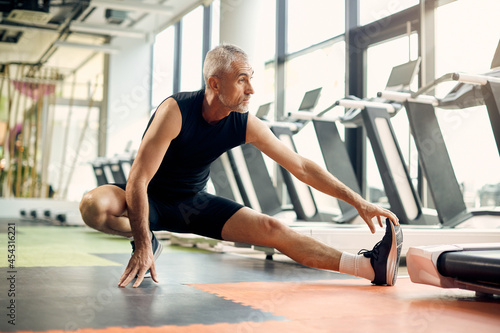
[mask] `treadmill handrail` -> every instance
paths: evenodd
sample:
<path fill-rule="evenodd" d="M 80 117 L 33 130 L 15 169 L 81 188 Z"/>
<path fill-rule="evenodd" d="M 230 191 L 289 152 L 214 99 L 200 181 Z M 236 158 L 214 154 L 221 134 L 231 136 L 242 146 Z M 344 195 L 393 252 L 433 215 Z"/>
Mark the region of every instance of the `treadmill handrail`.
<path fill-rule="evenodd" d="M 361 109 L 365 109 L 367 107 L 374 107 L 386 109 L 387 113 L 393 113 L 396 111 L 396 107 L 393 104 L 389 103 L 377 102 L 362 100 L 358 100 L 342 99 L 338 101 L 337 100 L 336 104 L 345 108 Z"/>
<path fill-rule="evenodd" d="M 395 113 L 397 109 L 401 106 L 394 103 L 377 102 L 365 100 L 341 99 L 337 101 L 326 109 L 322 111 L 317 114 L 311 112 L 303 111 L 299 111 L 289 112 L 288 114 L 290 118 L 309 121 L 314 120 L 318 120 L 329 121 L 333 122 L 341 120 L 345 120 L 345 116 L 325 116 L 326 113 L 335 107 L 339 106 L 350 109 L 364 109 L 367 107 L 374 107 L 381 108 L 385 109 L 388 113 Z M 396 102 L 399 100 L 389 99 L 387 99 Z"/>
<path fill-rule="evenodd" d="M 439 78 L 424 86 L 419 89 L 415 92 L 411 93 L 411 97 L 415 98 L 430 90 L 439 84 L 443 82 L 456 81 L 464 83 L 480 85 L 484 85 L 488 82 L 496 82 L 500 83 L 500 78 L 495 77 L 486 75 L 469 74 L 465 73 L 454 72 L 445 74 Z"/>
<path fill-rule="evenodd" d="M 334 117 L 317 114 L 314 114 L 310 112 L 304 111 L 294 111 L 296 112 L 291 112 L 289 113 L 289 117 L 296 119 L 305 120 L 309 121 L 312 120 L 319 120 L 330 121 L 334 122 L 342 119 L 342 117 L 338 116 Z"/>
<path fill-rule="evenodd" d="M 411 93 L 407 92 L 384 91 L 376 93 L 378 97 L 397 102 L 403 103 L 408 101 L 413 102 L 418 102 L 427 104 L 431 104 L 437 107 L 439 101 L 436 97 L 429 95 L 420 95 L 414 98 L 413 98 Z"/>
<path fill-rule="evenodd" d="M 468 74 L 466 73 L 453 73 L 453 80 L 460 82 L 479 85 L 484 85 L 488 83 L 486 82 L 493 82 L 500 83 L 500 78 L 487 75 Z"/>
<path fill-rule="evenodd" d="M 293 122 L 281 121 L 273 121 L 260 119 L 270 128 L 271 128 L 275 126 L 280 127 L 284 127 L 289 128 L 292 132 L 296 132 L 302 128 L 301 124 Z"/>

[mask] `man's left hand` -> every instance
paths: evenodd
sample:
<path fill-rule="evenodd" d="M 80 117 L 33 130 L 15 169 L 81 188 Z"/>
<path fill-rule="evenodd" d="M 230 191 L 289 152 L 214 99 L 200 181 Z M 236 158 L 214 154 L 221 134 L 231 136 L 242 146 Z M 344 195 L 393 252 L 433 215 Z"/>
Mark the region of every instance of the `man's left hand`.
<path fill-rule="evenodd" d="M 369 227 L 371 232 L 375 234 L 376 228 L 375 230 L 375 225 L 372 219 L 376 217 L 380 226 L 383 228 L 382 217 L 386 217 L 393 223 L 396 225 L 399 225 L 399 220 L 395 214 L 389 210 L 388 210 L 366 201 L 360 205 L 357 209 L 360 216 L 366 223 Z"/>

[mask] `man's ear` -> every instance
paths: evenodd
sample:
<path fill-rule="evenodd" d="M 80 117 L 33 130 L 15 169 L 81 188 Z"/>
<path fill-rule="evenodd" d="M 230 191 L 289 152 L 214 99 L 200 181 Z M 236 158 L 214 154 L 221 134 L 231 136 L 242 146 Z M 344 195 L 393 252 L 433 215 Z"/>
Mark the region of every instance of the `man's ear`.
<path fill-rule="evenodd" d="M 208 78 L 208 84 L 211 90 L 215 92 L 219 92 L 220 88 L 220 83 L 217 77 L 212 76 Z"/>

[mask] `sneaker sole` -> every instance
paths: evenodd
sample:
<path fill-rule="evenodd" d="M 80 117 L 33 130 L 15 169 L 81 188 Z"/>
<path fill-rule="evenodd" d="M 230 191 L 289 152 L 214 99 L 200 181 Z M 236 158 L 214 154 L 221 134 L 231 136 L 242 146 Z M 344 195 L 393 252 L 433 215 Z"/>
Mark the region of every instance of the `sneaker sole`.
<path fill-rule="evenodd" d="M 155 254 L 154 255 L 154 260 L 156 261 L 161 254 L 163 249 L 163 245 L 157 240 L 158 244 L 157 250 Z"/>
<path fill-rule="evenodd" d="M 155 253 L 154 254 L 154 261 L 156 262 L 157 258 L 158 259 L 162 252 L 163 248 L 163 246 L 160 241 L 156 240 L 156 241 L 158 244 L 158 246 Z M 149 269 L 145 274 L 144 278 L 151 278 L 151 273 Z"/>
<path fill-rule="evenodd" d="M 387 259 L 388 264 L 386 268 L 386 275 L 387 285 L 391 286 L 395 285 L 397 279 L 398 267 L 399 269 L 400 256 L 402 245 L 402 241 L 403 235 L 400 226 L 395 226 L 392 222 L 388 221 L 385 223 L 390 223 L 392 234 L 392 240 L 391 249 Z"/>

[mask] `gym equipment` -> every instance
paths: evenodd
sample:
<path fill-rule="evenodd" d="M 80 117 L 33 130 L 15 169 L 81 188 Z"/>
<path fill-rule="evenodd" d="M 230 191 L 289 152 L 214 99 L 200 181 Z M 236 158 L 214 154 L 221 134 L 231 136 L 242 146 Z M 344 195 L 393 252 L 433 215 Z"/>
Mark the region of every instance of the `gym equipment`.
<path fill-rule="evenodd" d="M 244 187 L 241 183 L 241 179 L 237 173 L 237 169 L 234 165 L 233 167 L 234 161 L 231 150 L 222 155 L 211 164 L 210 169 L 210 179 L 218 196 L 221 196 L 245 205 L 249 205 L 249 201 L 246 195 Z"/>
<path fill-rule="evenodd" d="M 359 110 L 347 114 L 342 118 L 342 122 L 347 125 L 364 126 L 371 144 L 385 190 L 391 209 L 399 218 L 401 223 L 406 224 L 435 224 L 426 219 L 422 211 L 422 206 L 419 198 L 413 186 L 412 181 L 390 120 L 391 114 L 394 114 L 401 106 L 388 103 L 382 103 L 366 101 L 353 101 L 345 99 L 339 101 L 339 105 L 354 110 Z"/>
<path fill-rule="evenodd" d="M 407 268 L 412 282 L 431 285 L 443 288 L 457 288 L 475 291 L 478 295 L 487 294 L 489 295 L 494 294 L 500 295 L 500 243 L 493 243 L 489 244 L 480 244 L 446 245 L 411 247 L 408 251 L 406 257 Z"/>
<path fill-rule="evenodd" d="M 129 152 L 129 148 L 127 148 L 125 153 L 116 155 L 112 157 L 96 157 L 91 163 L 97 182 L 97 186 L 113 183 L 123 184 L 127 182 L 128 176 L 135 157 L 135 152 Z"/>
<path fill-rule="evenodd" d="M 310 187 L 294 177 L 287 170 L 280 166 L 279 168 L 294 210 L 298 219 L 308 221 L 321 221 L 332 222 L 333 215 L 319 211 Z M 299 131 L 307 121 L 299 118 L 290 117 L 287 122 L 275 122 L 267 121 L 264 117 L 262 120 L 266 121 L 272 132 L 293 151 L 297 151 L 294 141 L 293 135 Z M 322 88 L 316 88 L 305 93 L 297 112 L 311 112 L 318 102 Z"/>
<path fill-rule="evenodd" d="M 111 173 L 113 182 L 116 183 L 126 183 L 131 166 L 133 162 L 133 156 L 126 154 L 116 155 L 113 157 L 105 159 L 105 164 L 109 169 Z"/>
<path fill-rule="evenodd" d="M 314 128 L 327 170 L 335 176 L 342 182 L 357 193 L 361 195 L 361 190 L 356 177 L 355 172 L 351 163 L 344 143 L 341 139 L 336 123 L 342 117 L 330 117 L 325 114 L 338 104 L 336 103 L 317 114 L 307 111 L 301 111 L 288 113 L 290 118 L 313 122 Z M 341 200 L 338 200 L 338 204 L 341 211 L 341 216 L 335 217 L 334 221 L 338 223 L 345 223 L 349 222 L 358 215 L 357 210 L 352 206 Z"/>
<path fill-rule="evenodd" d="M 378 100 L 362 100 L 353 96 L 337 101 L 330 107 L 316 116 L 309 113 L 301 112 L 291 113 L 290 117 L 317 121 L 322 120 L 331 122 L 340 121 L 347 127 L 357 127 L 362 126 L 366 129 L 376 160 L 385 190 L 392 210 L 399 218 L 401 223 L 425 225 L 435 223 L 430 219 L 426 218 L 422 212 L 422 206 L 419 198 L 413 187 L 411 179 L 390 121 L 391 116 L 393 116 L 401 109 L 401 105 Z M 385 89 L 404 89 L 409 86 L 418 71 L 420 60 L 418 59 L 393 68 Z M 325 113 L 336 106 L 342 106 L 348 110 L 343 116 L 335 118 L 326 118 Z M 336 127 L 330 125 L 332 140 L 337 140 Z M 355 175 L 352 169 L 349 175 L 344 176 L 348 180 Z M 349 180 L 349 186 L 354 186 L 355 182 Z M 333 175 L 337 173 L 333 170 Z"/>
<path fill-rule="evenodd" d="M 282 167 L 280 166 L 279 168 L 281 172 L 283 180 L 286 185 L 286 189 L 298 218 L 304 220 L 326 220 L 321 215 L 315 201 L 311 190 L 308 185 L 303 183 L 292 175 L 292 174 Z M 272 132 L 293 151 L 297 151 L 292 134 L 294 134 L 290 128 L 284 125 L 276 124 L 271 127 Z"/>
<path fill-rule="evenodd" d="M 106 158 L 99 157 L 90 162 L 94 171 L 94 173 L 96 177 L 97 182 L 97 186 L 105 185 L 113 182 L 112 179 L 112 175 L 110 170 L 106 163 Z"/>
<path fill-rule="evenodd" d="M 429 189 L 434 201 L 440 222 L 445 226 L 453 227 L 475 216 L 482 215 L 500 215 L 498 211 L 468 211 L 465 204 L 460 187 L 456 178 L 453 168 L 435 112 L 435 106 L 447 108 L 462 108 L 486 104 L 497 143 L 497 147 L 500 147 L 500 115 L 498 106 L 500 102 L 500 68 L 483 75 L 473 75 L 458 73 L 450 73 L 421 88 L 415 93 L 407 92 L 403 93 L 386 91 L 377 93 L 379 97 L 398 102 L 404 103 L 407 113 L 413 137 L 417 146 L 421 166 L 428 181 Z M 453 80 L 460 82 L 441 100 L 433 96 L 423 95 L 423 93 L 431 89 L 440 83 Z M 496 54 L 497 58 L 499 54 L 500 42 Z"/>
<path fill-rule="evenodd" d="M 43 208 L 28 209 L 19 209 L 20 220 L 27 222 L 31 222 L 50 225 L 65 226 L 72 226 L 85 225 L 78 210 L 72 209 L 61 209 L 59 208 L 55 210 Z"/>

